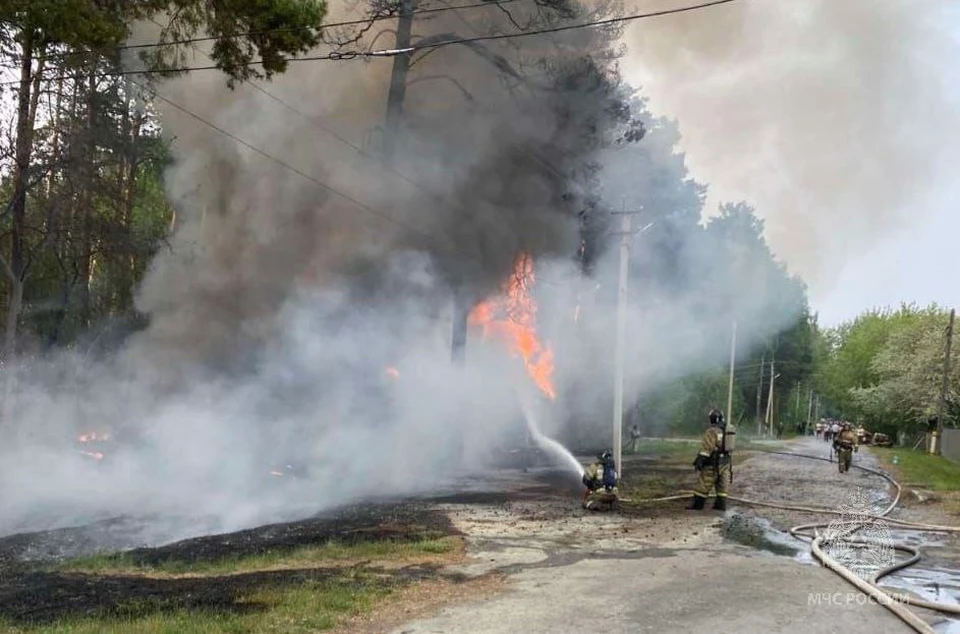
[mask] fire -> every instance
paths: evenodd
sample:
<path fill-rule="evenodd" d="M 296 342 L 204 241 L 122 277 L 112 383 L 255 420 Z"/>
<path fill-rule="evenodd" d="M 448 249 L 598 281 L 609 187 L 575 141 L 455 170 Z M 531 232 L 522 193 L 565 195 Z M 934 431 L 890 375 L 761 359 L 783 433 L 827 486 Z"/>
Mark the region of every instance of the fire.
<path fill-rule="evenodd" d="M 388 377 L 395 379 L 399 378 L 400 374 L 396 368 L 392 367 L 387 367 L 385 371 Z"/>
<path fill-rule="evenodd" d="M 468 318 L 468 324 L 482 327 L 484 339 L 493 336 L 506 342 L 512 354 L 520 356 L 530 377 L 541 391 L 553 400 L 556 395 L 552 384 L 553 362 L 552 350 L 538 340 L 536 332 L 536 303 L 529 294 L 529 287 L 535 280 L 532 257 L 521 252 L 516 259 L 513 272 L 504 285 L 501 296 L 482 302 L 473 308 Z"/>
<path fill-rule="evenodd" d="M 84 434 L 79 435 L 77 439 L 79 443 L 84 443 L 84 444 L 92 442 L 109 440 L 109 434 L 99 434 L 96 432 L 89 432 Z"/>

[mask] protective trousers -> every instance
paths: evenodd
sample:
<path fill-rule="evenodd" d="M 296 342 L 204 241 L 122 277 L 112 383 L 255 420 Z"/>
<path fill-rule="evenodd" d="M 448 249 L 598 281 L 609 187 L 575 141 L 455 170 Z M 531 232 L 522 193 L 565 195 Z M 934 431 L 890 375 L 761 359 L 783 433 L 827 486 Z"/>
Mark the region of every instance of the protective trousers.
<path fill-rule="evenodd" d="M 717 497 L 727 497 L 730 480 L 730 465 L 729 461 L 721 461 L 716 469 L 713 464 L 709 464 L 699 471 L 699 483 L 694 495 L 704 498 L 708 498 L 711 492 L 715 487 Z"/>

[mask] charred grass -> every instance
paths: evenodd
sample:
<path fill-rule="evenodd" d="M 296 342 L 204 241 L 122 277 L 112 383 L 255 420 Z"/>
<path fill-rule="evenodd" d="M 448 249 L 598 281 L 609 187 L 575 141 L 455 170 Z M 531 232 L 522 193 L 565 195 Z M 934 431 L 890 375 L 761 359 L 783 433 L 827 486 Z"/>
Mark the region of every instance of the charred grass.
<path fill-rule="evenodd" d="M 209 536 L 151 549 L 140 549 L 118 554 L 98 554 L 56 562 L 25 563 L 0 569 L 0 629 L 22 633 L 153 632 L 201 633 L 228 632 L 312 632 L 330 629 L 375 607 L 386 597 L 415 583 L 462 584 L 463 578 L 442 572 L 442 566 L 460 557 L 463 542 L 444 514 L 408 504 L 406 508 L 368 508 L 338 516 L 270 526 L 228 535 Z"/>

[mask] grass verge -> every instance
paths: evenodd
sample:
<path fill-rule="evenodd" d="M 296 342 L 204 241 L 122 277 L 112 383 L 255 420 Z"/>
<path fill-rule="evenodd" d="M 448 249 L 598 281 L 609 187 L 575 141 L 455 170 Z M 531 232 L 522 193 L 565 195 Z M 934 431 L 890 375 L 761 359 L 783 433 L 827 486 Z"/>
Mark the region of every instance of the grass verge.
<path fill-rule="evenodd" d="M 105 554 L 73 559 L 58 565 L 54 569 L 66 572 L 75 572 L 91 574 L 113 574 L 180 575 L 201 576 L 235 574 L 256 571 L 290 569 L 373 560 L 394 562 L 415 559 L 419 560 L 449 553 L 458 548 L 459 540 L 450 536 L 416 541 L 382 541 L 347 544 L 332 540 L 322 545 L 308 546 L 287 550 L 273 550 L 250 556 L 222 558 L 210 561 L 188 562 L 174 560 L 151 564 L 138 562 L 128 554 Z"/>
<path fill-rule="evenodd" d="M 443 580 L 433 571 L 462 552 L 463 540 L 457 537 L 428 537 L 418 541 L 394 540 L 345 544 L 337 541 L 200 562 L 167 561 L 154 564 L 137 563 L 129 554 L 107 554 L 85 557 L 28 571 L 22 578 L 6 580 L 14 590 L 10 606 L 0 605 L 0 631 L 21 634 L 76 634 L 141 632 L 146 634 L 301 633 L 329 630 L 376 607 L 386 596 L 423 579 Z"/>
<path fill-rule="evenodd" d="M 930 455 L 924 451 L 900 448 L 888 448 L 870 447 L 885 467 L 897 474 L 898 481 L 905 483 L 916 483 L 937 491 L 946 492 L 955 492 L 960 491 L 960 465 L 940 456 Z M 898 457 L 898 464 L 893 464 L 893 456 Z"/>

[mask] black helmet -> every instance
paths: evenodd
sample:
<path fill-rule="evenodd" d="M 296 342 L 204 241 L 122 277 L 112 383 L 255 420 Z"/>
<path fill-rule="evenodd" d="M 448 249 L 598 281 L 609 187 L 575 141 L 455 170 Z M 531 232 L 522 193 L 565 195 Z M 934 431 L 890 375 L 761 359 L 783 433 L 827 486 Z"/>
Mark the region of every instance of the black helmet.
<path fill-rule="evenodd" d="M 612 459 L 613 455 L 611 451 L 607 450 L 598 455 L 599 460 L 604 462 Z"/>
<path fill-rule="evenodd" d="M 713 409 L 709 415 L 710 425 L 723 425 L 723 415 L 718 409 Z"/>

